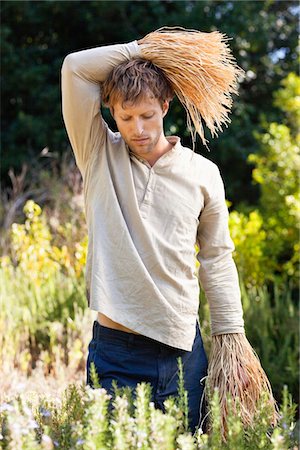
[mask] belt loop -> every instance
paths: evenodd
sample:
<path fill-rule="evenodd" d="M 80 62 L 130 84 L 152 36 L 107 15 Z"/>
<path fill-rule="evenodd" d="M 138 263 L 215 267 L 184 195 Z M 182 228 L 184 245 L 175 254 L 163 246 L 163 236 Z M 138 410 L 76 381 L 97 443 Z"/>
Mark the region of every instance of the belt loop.
<path fill-rule="evenodd" d="M 97 326 L 98 322 L 95 320 L 93 324 L 93 339 L 96 340 L 98 336 L 96 335 L 98 334 L 97 331 L 98 330 Z"/>

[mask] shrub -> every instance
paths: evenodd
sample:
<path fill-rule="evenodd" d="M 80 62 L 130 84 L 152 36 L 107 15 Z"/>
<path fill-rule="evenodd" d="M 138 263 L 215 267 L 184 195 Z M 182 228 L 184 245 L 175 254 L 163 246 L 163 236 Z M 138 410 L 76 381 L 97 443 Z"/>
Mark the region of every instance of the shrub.
<path fill-rule="evenodd" d="M 83 335 L 82 324 L 76 326 L 74 331 L 74 324 L 82 316 L 86 305 L 83 268 L 86 255 L 87 239 L 80 242 L 74 242 L 73 248 L 59 247 L 53 244 L 53 238 L 44 215 L 39 205 L 30 200 L 26 202 L 24 209 L 26 219 L 24 224 L 13 224 L 11 228 L 11 242 L 10 255 L 0 257 L 0 361 L 2 368 L 9 372 L 14 366 L 29 374 L 35 366 L 38 359 L 42 358 L 46 371 L 51 369 L 55 360 L 68 363 L 69 359 L 76 360 L 78 364 L 82 364 L 83 346 L 86 339 Z"/>
<path fill-rule="evenodd" d="M 216 390 L 208 407 L 213 427 L 209 435 L 198 427 L 193 436 L 185 425 L 185 417 L 179 405 L 185 403 L 186 391 L 183 389 L 178 397 L 169 397 L 165 402 L 166 413 L 156 409 L 150 398 L 151 388 L 148 383 L 139 383 L 134 391 L 129 388 L 120 388 L 110 395 L 101 386 L 96 377 L 92 376 L 96 387 L 70 385 L 60 400 L 53 401 L 41 397 L 36 405 L 20 397 L 0 405 L 0 436 L 3 450 L 8 448 L 31 450 L 39 448 L 47 448 L 98 450 L 112 449 L 117 450 L 151 449 L 160 450 L 211 450 L 252 450 L 260 447 L 266 450 L 285 450 L 296 448 L 295 422 L 294 421 L 295 407 L 286 389 L 284 389 L 280 423 L 274 429 L 270 429 L 266 420 L 266 404 L 261 403 L 255 427 L 250 429 L 244 429 L 241 425 L 239 415 L 233 415 L 229 409 L 228 420 L 228 433 L 226 442 L 222 441 L 220 433 L 220 421 L 218 393 Z M 179 383 L 183 383 L 183 371 L 179 368 Z"/>
<path fill-rule="evenodd" d="M 233 254 L 239 273 L 239 277 L 247 287 L 258 286 L 263 285 L 266 280 L 272 278 L 272 269 L 269 263 L 269 259 L 266 255 L 266 232 L 260 212 L 257 210 L 253 210 L 247 216 L 244 212 L 232 211 L 229 216 L 229 221 L 230 233 L 235 245 L 235 250 Z"/>
<path fill-rule="evenodd" d="M 275 103 L 285 113 L 282 124 L 272 123 L 266 126 L 266 132 L 261 134 L 256 133 L 256 137 L 260 144 L 260 149 L 258 153 L 249 155 L 248 160 L 256 165 L 253 171 L 253 180 L 260 185 L 261 191 L 259 202 L 259 207 L 266 234 L 266 243 L 264 252 L 269 261 L 268 265 L 271 269 L 273 274 L 272 280 L 280 278 L 293 278 L 295 286 L 298 286 L 299 272 L 299 255 L 300 194 L 298 187 L 298 177 L 300 169 L 300 155 L 299 151 L 300 137 L 299 129 L 300 121 L 298 108 L 300 87 L 300 77 L 295 74 L 291 74 L 282 81 L 282 88 L 275 95 Z"/>

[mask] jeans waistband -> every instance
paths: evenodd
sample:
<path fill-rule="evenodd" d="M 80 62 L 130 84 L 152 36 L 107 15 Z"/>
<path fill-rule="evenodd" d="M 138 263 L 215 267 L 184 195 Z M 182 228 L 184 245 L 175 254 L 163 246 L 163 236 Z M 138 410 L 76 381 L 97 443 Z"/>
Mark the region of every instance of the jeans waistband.
<path fill-rule="evenodd" d="M 144 335 L 127 332 L 107 327 L 102 325 L 96 320 L 95 320 L 93 324 L 93 339 L 98 340 L 105 340 L 107 341 L 124 343 L 135 346 L 152 347 L 157 347 L 167 349 L 174 350 L 175 348 Z M 196 321 L 196 335 L 195 339 L 198 338 L 200 333 L 198 321 Z"/>

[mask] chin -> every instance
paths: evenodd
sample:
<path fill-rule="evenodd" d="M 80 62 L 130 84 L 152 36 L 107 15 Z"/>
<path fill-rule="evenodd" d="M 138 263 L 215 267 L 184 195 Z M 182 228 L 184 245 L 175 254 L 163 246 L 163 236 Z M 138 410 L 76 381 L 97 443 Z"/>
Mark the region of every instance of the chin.
<path fill-rule="evenodd" d="M 152 152 L 153 148 L 153 146 L 148 144 L 147 146 L 129 146 L 134 153 L 139 155 L 140 156 L 146 155 Z"/>

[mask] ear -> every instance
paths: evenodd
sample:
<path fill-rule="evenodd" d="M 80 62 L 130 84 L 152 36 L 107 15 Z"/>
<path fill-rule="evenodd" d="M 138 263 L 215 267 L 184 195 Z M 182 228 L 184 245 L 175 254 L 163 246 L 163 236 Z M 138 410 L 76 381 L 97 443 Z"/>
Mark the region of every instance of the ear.
<path fill-rule="evenodd" d="M 162 108 L 163 114 L 163 116 L 164 118 L 167 113 L 169 109 L 169 102 L 170 101 L 166 100 L 163 103 Z"/>

